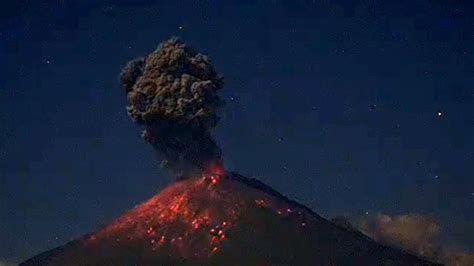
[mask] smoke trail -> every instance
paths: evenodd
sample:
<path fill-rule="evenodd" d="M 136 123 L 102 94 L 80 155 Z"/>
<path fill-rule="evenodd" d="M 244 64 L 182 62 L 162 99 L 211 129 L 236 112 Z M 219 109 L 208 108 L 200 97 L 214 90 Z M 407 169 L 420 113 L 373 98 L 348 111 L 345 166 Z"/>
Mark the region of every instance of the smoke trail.
<path fill-rule="evenodd" d="M 163 156 L 162 166 L 170 169 L 176 174 L 183 176 L 197 174 L 205 170 L 209 165 L 221 163 L 221 151 L 210 134 L 210 130 L 216 126 L 219 119 L 216 112 L 223 104 L 217 93 L 223 86 L 223 79 L 216 72 L 206 56 L 195 52 L 177 39 L 173 38 L 160 45 L 158 49 L 144 58 L 140 58 L 130 61 L 121 72 L 120 80 L 126 92 L 128 101 L 127 110 L 132 120 L 144 128 L 142 137 L 153 146 L 156 151 Z"/>

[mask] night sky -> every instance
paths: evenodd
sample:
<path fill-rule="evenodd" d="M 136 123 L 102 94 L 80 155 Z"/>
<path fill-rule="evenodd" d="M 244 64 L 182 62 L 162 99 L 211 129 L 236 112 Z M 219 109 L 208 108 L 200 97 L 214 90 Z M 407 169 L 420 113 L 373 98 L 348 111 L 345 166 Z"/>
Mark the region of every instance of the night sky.
<path fill-rule="evenodd" d="M 163 40 L 176 35 L 197 50 L 209 55 L 218 72 L 225 77 L 226 85 L 221 95 L 228 103 L 214 135 L 222 147 L 227 168 L 251 177 L 256 177 L 288 196 L 310 207 L 323 216 L 418 213 L 436 216 L 442 223 L 445 242 L 474 251 L 474 4 L 470 1 L 380 1 L 374 0 L 340 1 L 242 1 L 195 0 L 191 1 L 59 1 L 10 1 L 2 6 L 0 15 L 0 263 L 20 261 L 101 227 L 156 193 L 173 179 L 160 168 L 155 152 L 140 137 L 140 129 L 127 117 L 125 94 L 118 81 L 120 70 L 128 60 L 150 53 Z"/>

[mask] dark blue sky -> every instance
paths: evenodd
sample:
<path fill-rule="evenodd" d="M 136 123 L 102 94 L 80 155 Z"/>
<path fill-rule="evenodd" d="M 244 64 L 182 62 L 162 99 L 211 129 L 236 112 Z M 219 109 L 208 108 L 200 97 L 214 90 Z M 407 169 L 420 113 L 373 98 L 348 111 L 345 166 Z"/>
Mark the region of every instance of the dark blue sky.
<path fill-rule="evenodd" d="M 0 24 L 0 261 L 16 262 L 100 227 L 160 190 L 172 179 L 161 169 L 152 150 L 140 137 L 140 131 L 126 115 L 125 96 L 118 83 L 119 70 L 128 60 L 153 51 L 161 41 L 175 35 L 199 51 L 209 55 L 219 73 L 225 76 L 226 86 L 222 93 L 228 104 L 222 114 L 223 120 L 215 132 L 228 168 L 248 176 L 257 177 L 283 193 L 307 205 L 325 217 L 379 212 L 397 214 L 414 212 L 438 216 L 444 228 L 446 241 L 468 248 L 474 248 L 474 8 L 472 1 L 376 1 L 301 1 L 218 1 L 214 0 L 170 1 L 12 1 L 2 7 Z"/>

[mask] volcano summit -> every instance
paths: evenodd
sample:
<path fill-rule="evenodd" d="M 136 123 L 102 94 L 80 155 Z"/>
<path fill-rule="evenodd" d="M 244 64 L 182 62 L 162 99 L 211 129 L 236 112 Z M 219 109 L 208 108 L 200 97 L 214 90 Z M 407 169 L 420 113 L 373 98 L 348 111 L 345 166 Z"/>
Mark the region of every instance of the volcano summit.
<path fill-rule="evenodd" d="M 142 136 L 156 151 L 162 159 L 162 165 L 169 169 L 178 180 L 150 199 L 122 216 L 103 229 L 27 260 L 21 266 L 44 265 L 273 265 L 433 265 L 427 261 L 394 248 L 381 245 L 355 230 L 338 226 L 321 217 L 307 207 L 290 200 L 261 182 L 224 170 L 221 150 L 212 136 L 211 131 L 218 123 L 217 110 L 224 105 L 217 93 L 223 86 L 222 78 L 215 71 L 207 57 L 194 51 L 175 38 L 165 42 L 155 51 L 146 56 L 130 61 L 121 73 L 121 82 L 128 99 L 127 112 L 134 122 L 143 128 Z"/>

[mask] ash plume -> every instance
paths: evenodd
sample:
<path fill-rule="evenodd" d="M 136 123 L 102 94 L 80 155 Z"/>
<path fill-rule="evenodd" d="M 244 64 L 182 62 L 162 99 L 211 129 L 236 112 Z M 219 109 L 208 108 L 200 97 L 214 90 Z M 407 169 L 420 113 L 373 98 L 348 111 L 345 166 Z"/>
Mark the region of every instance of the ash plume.
<path fill-rule="evenodd" d="M 211 165 L 221 164 L 221 150 L 214 140 L 211 135 L 211 129 L 217 125 L 219 118 L 216 111 L 224 104 L 216 93 L 223 87 L 223 80 L 214 69 L 206 55 L 197 53 L 176 38 L 173 38 L 162 43 L 156 50 L 145 57 L 132 60 L 124 68 L 120 76 L 121 83 L 126 92 L 128 101 L 127 110 L 128 114 L 134 122 L 143 127 L 142 137 L 164 158 L 161 163 L 163 167 L 170 169 L 176 175 L 184 177 L 204 171 Z"/>

